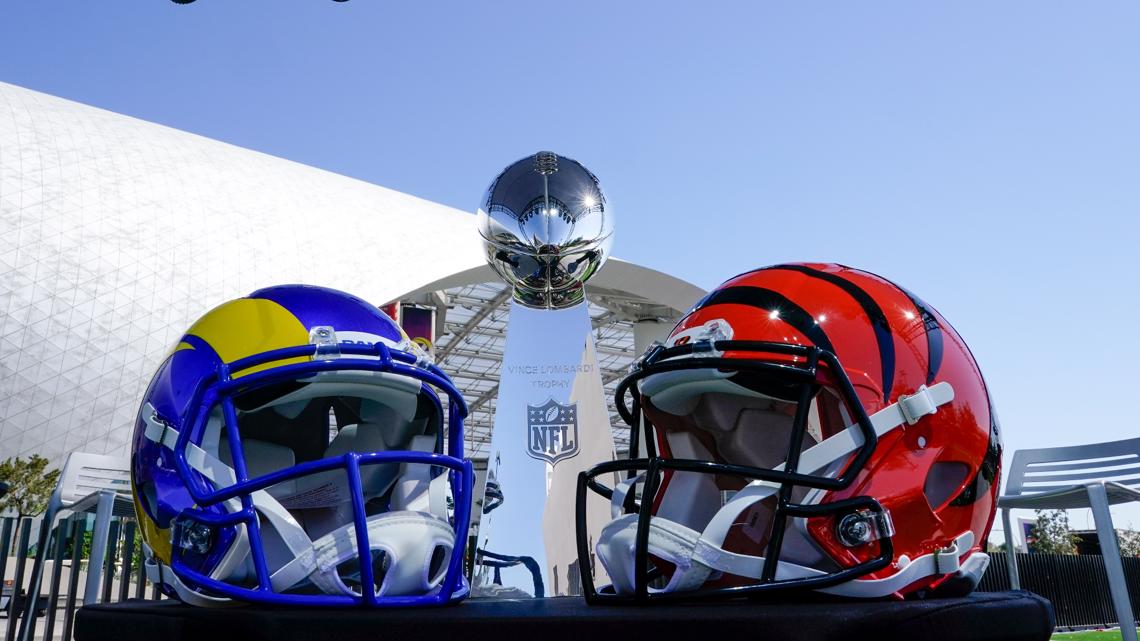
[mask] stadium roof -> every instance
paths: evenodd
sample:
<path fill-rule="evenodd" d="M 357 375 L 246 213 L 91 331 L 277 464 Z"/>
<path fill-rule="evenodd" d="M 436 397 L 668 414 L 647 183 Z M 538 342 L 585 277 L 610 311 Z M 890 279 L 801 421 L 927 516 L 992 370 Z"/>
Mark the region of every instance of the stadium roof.
<path fill-rule="evenodd" d="M 443 332 L 435 343 L 435 359 L 452 377 L 463 391 L 470 410 L 467 426 L 468 451 L 475 457 L 486 455 L 489 444 L 505 341 L 511 292 L 486 265 L 479 265 L 423 286 L 402 296 L 400 300 L 415 300 L 436 292 L 437 314 L 444 313 Z M 629 442 L 613 404 L 613 391 L 635 356 L 634 323 L 641 321 L 657 321 L 666 332 L 674 320 L 704 293 L 699 288 L 663 273 L 612 258 L 587 285 L 587 295 L 602 381 L 605 387 L 616 444 L 619 449 Z"/>
<path fill-rule="evenodd" d="M 0 458 L 40 453 L 59 465 L 69 451 L 125 455 L 142 395 L 156 367 L 193 321 L 215 306 L 266 286 L 293 282 L 335 287 L 377 303 L 426 297 L 434 299 L 444 319 L 435 346 L 444 367 L 455 375 L 473 409 L 471 443 L 476 456 L 487 439 L 502 350 L 507 294 L 484 262 L 473 215 L 356 179 L 0 82 Z M 665 274 L 612 259 L 587 285 L 603 377 L 611 385 L 633 357 L 632 326 L 639 319 L 672 319 L 702 295 L 701 289 Z"/>

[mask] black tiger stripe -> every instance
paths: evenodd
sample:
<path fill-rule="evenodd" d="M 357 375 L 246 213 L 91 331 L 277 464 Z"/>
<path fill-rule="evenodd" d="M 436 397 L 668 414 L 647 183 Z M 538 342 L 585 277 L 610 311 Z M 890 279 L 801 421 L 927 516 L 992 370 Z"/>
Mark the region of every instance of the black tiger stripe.
<path fill-rule="evenodd" d="M 779 318 L 799 331 L 808 338 L 817 346 L 834 354 L 834 347 L 823 329 L 809 313 L 779 292 L 763 288 L 747 286 L 734 286 L 717 290 L 709 294 L 698 306 L 702 309 L 721 304 L 736 304 L 752 306 L 770 313 L 774 311 L 778 312 Z"/>
<path fill-rule="evenodd" d="M 796 272 L 831 283 L 842 289 L 859 303 L 872 324 L 879 350 L 884 401 L 889 404 L 896 364 L 896 357 L 892 331 L 888 319 L 880 306 L 867 292 L 853 282 L 834 274 L 802 265 L 786 264 L 769 268 Z"/>
<path fill-rule="evenodd" d="M 943 356 L 943 333 L 940 325 L 929 305 L 903 287 L 895 284 L 895 287 L 908 297 L 919 313 L 924 325 L 928 350 L 928 361 L 926 381 L 927 385 L 933 384 L 936 376 L 939 372 Z"/>

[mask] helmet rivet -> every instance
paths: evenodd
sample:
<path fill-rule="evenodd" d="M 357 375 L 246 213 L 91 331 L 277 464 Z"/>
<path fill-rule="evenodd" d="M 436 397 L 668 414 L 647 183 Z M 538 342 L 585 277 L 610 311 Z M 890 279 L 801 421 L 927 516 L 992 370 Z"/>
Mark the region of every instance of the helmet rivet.
<path fill-rule="evenodd" d="M 925 448 L 927 444 L 926 438 L 923 436 L 919 436 L 917 439 L 917 443 L 919 448 Z"/>

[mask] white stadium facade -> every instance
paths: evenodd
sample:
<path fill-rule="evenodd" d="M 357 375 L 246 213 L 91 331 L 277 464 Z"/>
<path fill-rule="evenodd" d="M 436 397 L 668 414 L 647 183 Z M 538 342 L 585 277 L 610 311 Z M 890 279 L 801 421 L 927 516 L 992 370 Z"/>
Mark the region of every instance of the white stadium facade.
<path fill-rule="evenodd" d="M 0 82 L 0 458 L 41 454 L 60 467 L 70 451 L 125 456 L 141 394 L 159 362 L 194 319 L 217 304 L 269 285 L 293 282 L 323 285 L 349 291 L 380 306 L 398 302 L 434 313 L 434 352 L 438 363 L 455 378 L 471 406 L 467 449 L 475 458 L 487 456 L 510 294 L 484 262 L 472 214 L 308 166 Z M 615 428 L 611 391 L 642 344 L 662 334 L 704 291 L 666 274 L 612 258 L 590 282 L 588 291 L 599 361 Z M 615 430 L 619 450 L 626 435 Z"/>

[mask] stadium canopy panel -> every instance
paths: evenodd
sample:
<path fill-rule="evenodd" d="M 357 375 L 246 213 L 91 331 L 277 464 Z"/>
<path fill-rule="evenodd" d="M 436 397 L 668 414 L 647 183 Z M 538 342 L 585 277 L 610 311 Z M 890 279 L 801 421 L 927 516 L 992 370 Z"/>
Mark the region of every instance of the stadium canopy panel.
<path fill-rule="evenodd" d="M 272 156 L 0 82 L 0 458 L 38 453 L 60 465 L 69 451 L 126 454 L 138 404 L 152 373 L 190 323 L 210 308 L 263 287 L 287 282 L 316 284 L 345 290 L 380 305 L 394 301 L 429 302 L 437 311 L 436 358 L 455 378 L 472 408 L 468 444 L 474 456 L 485 455 L 497 387 L 509 295 L 483 261 L 472 214 L 392 190 Z M 635 338 L 659 334 L 704 292 L 670 275 L 614 259 L 587 286 L 603 378 L 610 391 L 635 355 Z"/>
<path fill-rule="evenodd" d="M 437 306 L 437 315 L 444 314 L 443 331 L 435 343 L 435 357 L 440 366 L 456 380 L 469 404 L 468 447 L 473 457 L 485 456 L 489 443 L 504 347 L 511 292 L 484 263 L 404 294 L 399 300 L 420 301 Z M 602 381 L 609 399 L 611 424 L 615 427 L 615 444 L 620 449 L 629 441 L 612 402 L 614 388 L 646 341 L 668 331 L 681 312 L 693 304 L 703 291 L 685 282 L 662 273 L 612 258 L 587 286 L 587 295 Z"/>

